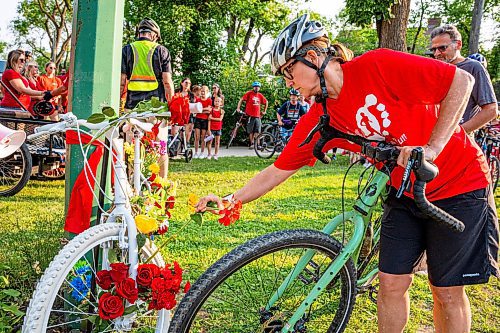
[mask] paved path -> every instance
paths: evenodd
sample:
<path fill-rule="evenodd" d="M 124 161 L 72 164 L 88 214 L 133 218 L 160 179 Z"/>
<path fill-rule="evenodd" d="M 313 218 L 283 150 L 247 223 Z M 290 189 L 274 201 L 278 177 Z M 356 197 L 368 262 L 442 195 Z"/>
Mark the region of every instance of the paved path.
<path fill-rule="evenodd" d="M 219 152 L 219 157 L 226 157 L 230 156 L 235 157 L 241 157 L 250 156 L 257 157 L 257 156 L 253 148 L 249 149 L 248 147 L 240 147 L 242 146 L 235 147 L 231 146 L 228 150 L 224 145 L 224 147 L 220 147 Z"/>

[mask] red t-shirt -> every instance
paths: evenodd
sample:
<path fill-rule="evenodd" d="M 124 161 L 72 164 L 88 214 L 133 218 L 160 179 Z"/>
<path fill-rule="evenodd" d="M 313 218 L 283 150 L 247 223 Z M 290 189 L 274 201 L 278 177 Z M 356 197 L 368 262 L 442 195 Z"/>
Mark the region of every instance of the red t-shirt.
<path fill-rule="evenodd" d="M 208 98 L 204 100 L 200 98 L 198 101 L 201 102 L 203 108 L 205 108 L 211 106 L 212 106 L 212 100 L 209 98 Z M 203 119 L 208 120 L 209 114 L 211 113 L 199 113 L 198 115 L 197 113 L 195 117 L 199 119 Z"/>
<path fill-rule="evenodd" d="M 17 92 L 10 83 L 11 80 L 16 79 L 21 79 L 25 87 L 28 88 L 29 84 L 28 80 L 19 73 L 11 69 L 7 69 L 2 76 L 2 81 L 9 89 L 19 100 L 23 105 L 27 109 L 29 109 L 31 99 L 29 95 Z M 19 108 L 21 107 L 17 101 L 13 98 L 9 92 L 5 90 L 4 92 L 4 96 L 1 102 L 0 101 L 0 106 L 9 107 Z"/>
<path fill-rule="evenodd" d="M 189 108 L 189 95 L 184 96 L 179 92 L 173 96 L 171 101 L 169 105 L 169 110 L 171 113 L 171 124 L 177 124 L 181 126 L 185 125 L 188 122 L 190 113 Z"/>
<path fill-rule="evenodd" d="M 260 93 L 261 92 L 256 93 L 252 90 L 245 93 L 245 94 L 242 98 L 245 103 L 246 103 L 245 108 L 245 112 L 248 116 L 255 117 L 261 117 L 261 113 L 260 108 L 261 104 L 266 104 L 267 102 L 266 98 Z"/>
<path fill-rule="evenodd" d="M 212 120 L 210 120 L 210 129 L 213 130 L 221 130 L 222 128 L 222 121 Z M 221 116 L 221 109 L 215 110 L 217 109 L 213 109 L 211 113 L 211 116 L 214 118 L 220 118 Z"/>
<path fill-rule="evenodd" d="M 331 119 L 331 125 L 342 131 L 375 140 L 383 140 L 399 146 L 422 146 L 427 143 L 437 119 L 438 105 L 447 94 L 457 67 L 435 60 L 385 49 L 378 49 L 367 53 L 343 65 L 343 86 L 337 99 L 327 99 L 327 109 Z M 439 169 L 439 175 L 427 185 L 426 193 L 429 200 L 438 200 L 486 187 L 489 181 L 488 167 L 484 155 L 459 126 L 435 162 Z M 315 143 L 319 137 L 318 132 L 312 142 L 300 148 L 298 146 L 317 123 L 323 112 L 322 103 L 314 103 L 309 112 L 301 118 L 288 144 L 275 163 L 276 168 L 287 170 L 295 170 L 303 166 L 315 164 L 312 152 Z M 399 189 L 403 172 L 402 167 L 396 167 L 391 176 L 391 185 Z M 336 147 L 346 147 L 345 141 L 337 139 L 329 143 L 325 149 Z"/>

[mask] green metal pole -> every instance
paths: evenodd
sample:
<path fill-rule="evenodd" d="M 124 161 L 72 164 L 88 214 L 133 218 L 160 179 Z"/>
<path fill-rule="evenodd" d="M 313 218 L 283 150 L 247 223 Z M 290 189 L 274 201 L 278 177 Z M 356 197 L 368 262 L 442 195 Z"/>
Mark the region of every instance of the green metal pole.
<path fill-rule="evenodd" d="M 121 55 L 123 28 L 124 6 L 124 0 L 74 0 L 74 6 L 70 71 L 72 76 L 69 92 L 69 108 L 78 118 L 85 119 L 94 113 L 100 112 L 103 106 L 110 106 L 117 110 L 119 109 L 119 102 Z M 77 177 L 83 169 L 83 156 L 78 145 L 68 147 L 66 173 L 65 208 L 67 212 L 71 192 Z M 91 219 L 95 219 L 95 208 Z"/>

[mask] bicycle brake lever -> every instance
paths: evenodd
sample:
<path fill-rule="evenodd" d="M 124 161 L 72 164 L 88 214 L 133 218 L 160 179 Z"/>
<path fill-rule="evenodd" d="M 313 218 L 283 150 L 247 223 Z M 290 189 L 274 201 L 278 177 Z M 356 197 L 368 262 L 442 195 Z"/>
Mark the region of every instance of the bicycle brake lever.
<path fill-rule="evenodd" d="M 412 155 L 408 161 L 406 166 L 404 172 L 401 185 L 398 190 L 395 197 L 400 198 L 403 194 L 403 193 L 409 189 L 410 181 L 410 177 L 411 171 L 413 168 L 415 162 L 416 161 L 412 158 L 413 154 Z"/>

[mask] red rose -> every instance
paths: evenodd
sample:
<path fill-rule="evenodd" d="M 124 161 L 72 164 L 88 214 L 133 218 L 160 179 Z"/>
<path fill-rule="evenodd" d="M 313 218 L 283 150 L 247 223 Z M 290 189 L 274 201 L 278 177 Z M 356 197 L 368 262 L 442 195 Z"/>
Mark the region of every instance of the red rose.
<path fill-rule="evenodd" d="M 175 205 L 175 198 L 174 196 L 170 196 L 169 198 L 168 196 L 166 203 L 166 207 L 169 209 L 173 209 Z"/>
<path fill-rule="evenodd" d="M 127 278 L 121 282 L 117 284 L 116 289 L 117 294 L 121 296 L 126 299 L 129 303 L 134 304 L 138 297 L 138 290 L 133 279 L 129 278 Z"/>
<path fill-rule="evenodd" d="M 119 296 L 115 296 L 111 294 L 106 292 L 99 298 L 98 307 L 100 319 L 101 318 L 105 320 L 109 320 L 117 318 L 123 315 L 124 309 L 123 300 Z"/>
<path fill-rule="evenodd" d="M 175 295 L 175 294 L 168 292 L 167 292 L 160 294 L 156 299 L 156 304 L 157 302 L 156 309 L 158 310 L 165 309 L 170 310 L 174 308 L 176 304 Z"/>
<path fill-rule="evenodd" d="M 190 289 L 191 285 L 189 281 L 185 284 L 184 289 L 184 293 L 187 293 Z"/>
<path fill-rule="evenodd" d="M 152 174 L 148 179 L 148 181 L 153 182 L 157 176 L 156 174 L 152 173 Z"/>
<path fill-rule="evenodd" d="M 129 267 L 125 264 L 120 262 L 118 263 L 113 263 L 110 265 L 111 267 L 110 275 L 113 282 L 118 283 L 122 281 L 127 278 L 128 274 Z"/>
<path fill-rule="evenodd" d="M 111 278 L 110 271 L 106 270 L 100 270 L 102 271 L 98 271 L 96 275 L 97 277 L 96 282 L 101 288 L 105 290 L 109 290 L 110 289 L 113 282 Z"/>
<path fill-rule="evenodd" d="M 160 270 L 158 266 L 154 264 L 141 264 L 143 265 L 139 265 L 137 275 L 137 281 L 138 285 L 146 287 L 150 287 L 151 283 L 154 278 L 159 276 L 160 272 Z"/>

